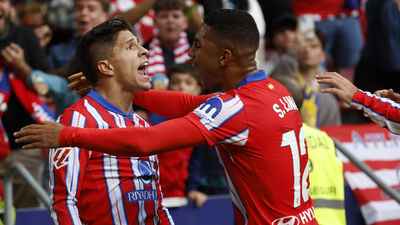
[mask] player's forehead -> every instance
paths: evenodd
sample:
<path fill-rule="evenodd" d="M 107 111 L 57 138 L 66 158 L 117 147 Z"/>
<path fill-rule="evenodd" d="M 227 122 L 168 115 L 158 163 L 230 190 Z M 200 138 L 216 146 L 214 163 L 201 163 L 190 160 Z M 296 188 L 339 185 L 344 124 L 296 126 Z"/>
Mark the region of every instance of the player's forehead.
<path fill-rule="evenodd" d="M 117 43 L 121 44 L 122 45 L 133 43 L 138 43 L 139 40 L 138 39 L 131 31 L 127 30 L 123 30 L 119 32 L 117 36 Z"/>
<path fill-rule="evenodd" d="M 208 25 L 204 23 L 199 27 L 199 28 L 195 36 L 195 39 L 201 42 L 212 41 L 213 41 L 212 28 Z"/>

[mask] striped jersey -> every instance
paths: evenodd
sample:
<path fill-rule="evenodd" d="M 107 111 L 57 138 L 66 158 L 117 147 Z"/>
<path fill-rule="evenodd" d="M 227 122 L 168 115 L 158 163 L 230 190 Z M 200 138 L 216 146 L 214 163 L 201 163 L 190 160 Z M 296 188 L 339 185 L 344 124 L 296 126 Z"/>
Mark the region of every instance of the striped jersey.
<path fill-rule="evenodd" d="M 208 99 L 190 114 L 187 117 L 202 133 L 208 144 L 218 148 L 218 156 L 223 168 L 234 207 L 236 224 L 246 224 L 250 225 L 266 224 L 279 225 L 283 224 L 300 225 L 307 225 L 316 224 L 312 201 L 309 196 L 309 181 L 308 177 L 309 167 L 307 149 L 305 143 L 305 137 L 299 113 L 292 97 L 282 85 L 274 80 L 266 77 L 263 70 L 246 77 L 236 89 L 225 92 Z"/>
<path fill-rule="evenodd" d="M 396 134 L 400 134 L 400 104 L 397 103 L 387 98 L 382 98 L 370 93 L 371 92 L 365 92 L 359 89 L 354 95 L 351 101 L 351 105 L 363 110 L 371 120 L 383 127 L 387 127 L 391 132 Z"/>
<path fill-rule="evenodd" d="M 114 156 L 85 149 L 67 147 L 65 148 L 51 149 L 49 156 L 50 164 L 50 191 L 52 206 L 52 216 L 55 224 L 91 224 L 95 225 L 116 224 L 121 225 L 146 224 L 174 224 L 167 209 L 162 204 L 162 196 L 159 181 L 159 174 L 158 161 L 156 155 L 145 157 L 132 157 Z M 146 127 L 150 126 L 145 120 L 132 111 L 127 115 L 96 92 L 92 90 L 89 94 L 66 110 L 57 120 L 64 125 L 69 126 L 106 129 L 120 127 Z"/>

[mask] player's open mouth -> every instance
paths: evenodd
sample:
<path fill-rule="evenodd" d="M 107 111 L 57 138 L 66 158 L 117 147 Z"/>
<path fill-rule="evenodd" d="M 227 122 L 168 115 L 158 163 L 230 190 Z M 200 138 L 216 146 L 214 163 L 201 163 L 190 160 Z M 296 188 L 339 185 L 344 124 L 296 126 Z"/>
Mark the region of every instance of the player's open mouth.
<path fill-rule="evenodd" d="M 138 73 L 143 76 L 148 76 L 147 72 L 148 62 L 145 62 L 139 66 L 138 69 Z"/>

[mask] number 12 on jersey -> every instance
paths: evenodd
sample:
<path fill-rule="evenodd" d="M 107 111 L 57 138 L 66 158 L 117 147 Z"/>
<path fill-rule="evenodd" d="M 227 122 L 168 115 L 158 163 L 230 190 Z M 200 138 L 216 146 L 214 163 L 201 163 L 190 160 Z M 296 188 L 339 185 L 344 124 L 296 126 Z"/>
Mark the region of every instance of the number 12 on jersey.
<path fill-rule="evenodd" d="M 293 207 L 295 208 L 301 205 L 301 194 L 305 203 L 309 200 L 309 189 L 307 186 L 307 179 L 309 175 L 309 161 L 308 161 L 304 170 L 301 182 L 300 181 L 301 177 L 300 164 L 300 156 L 306 155 L 306 149 L 305 136 L 303 127 L 301 127 L 299 134 L 298 141 L 294 130 L 283 133 L 282 138 L 281 147 L 289 146 L 290 147 L 293 163 L 294 185 L 294 198 Z M 298 142 L 300 145 L 300 154 L 298 148 Z"/>

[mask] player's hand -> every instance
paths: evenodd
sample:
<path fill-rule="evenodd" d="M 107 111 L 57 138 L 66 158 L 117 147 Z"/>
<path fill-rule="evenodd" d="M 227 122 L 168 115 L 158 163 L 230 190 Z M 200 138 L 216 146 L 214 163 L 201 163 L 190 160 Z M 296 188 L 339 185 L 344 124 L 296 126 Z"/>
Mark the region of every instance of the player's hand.
<path fill-rule="evenodd" d="M 197 191 L 193 190 L 195 191 L 192 191 L 188 192 L 187 197 L 192 200 L 193 200 L 193 203 L 194 201 L 196 207 L 201 207 L 207 200 L 207 195 L 201 192 Z"/>
<path fill-rule="evenodd" d="M 349 104 L 350 104 L 352 98 L 357 91 L 358 89 L 353 83 L 345 78 L 341 75 L 335 72 L 328 72 L 317 75 L 316 78 L 319 84 L 328 84 L 332 86 L 331 88 L 320 89 L 322 93 L 329 93 L 333 94 L 337 96 L 343 101 Z"/>
<path fill-rule="evenodd" d="M 69 89 L 74 90 L 79 94 L 85 95 L 88 94 L 93 86 L 89 80 L 88 80 L 84 77 L 82 72 L 80 72 L 69 76 L 68 79 L 70 80 L 70 84 L 68 86 Z"/>
<path fill-rule="evenodd" d="M 19 131 L 14 133 L 14 135 L 17 139 L 16 138 L 16 143 L 29 143 L 25 145 L 24 144 L 23 149 L 42 148 L 55 148 L 59 147 L 59 136 L 61 131 L 64 126 L 61 124 L 54 122 L 43 122 L 43 125 L 36 124 L 32 124 L 24 127 Z"/>
<path fill-rule="evenodd" d="M 385 89 L 383 90 L 379 90 L 374 92 L 375 95 L 379 97 L 386 98 L 387 98 L 397 103 L 400 103 L 400 94 L 397 93 L 392 90 L 394 89 L 388 89 L 390 90 Z"/>

